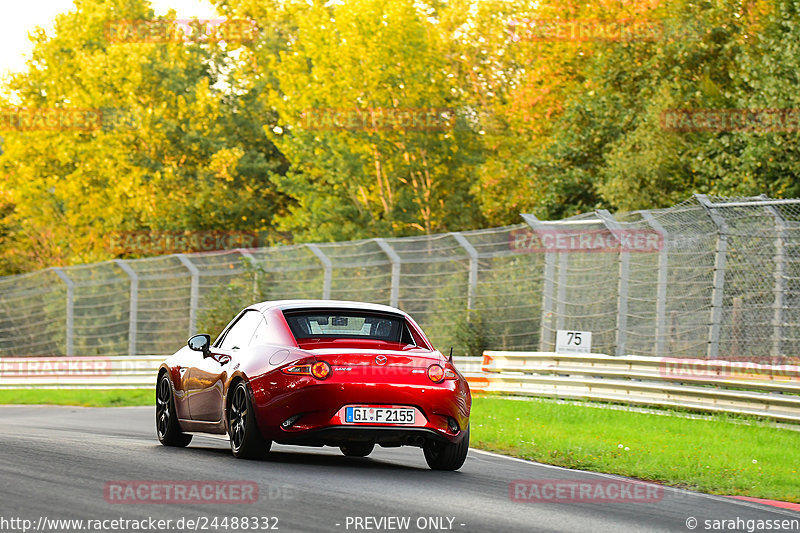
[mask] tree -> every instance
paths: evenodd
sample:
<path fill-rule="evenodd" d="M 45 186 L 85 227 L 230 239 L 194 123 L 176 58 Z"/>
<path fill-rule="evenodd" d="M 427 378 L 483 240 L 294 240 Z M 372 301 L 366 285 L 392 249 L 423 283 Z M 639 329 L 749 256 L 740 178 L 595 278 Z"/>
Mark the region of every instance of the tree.
<path fill-rule="evenodd" d="M 34 37 L 35 46 L 28 71 L 14 76 L 6 88 L 23 110 L 75 112 L 82 109 L 92 113 L 92 128 L 26 129 L 6 126 L 0 171 L 8 177 L 2 189 L 12 206 L 9 235 L 0 253 L 20 261 L 14 270 L 107 259 L 113 255 L 106 238 L 110 232 L 141 230 L 191 230 L 214 229 L 265 231 L 272 234 L 272 217 L 283 210 L 286 201 L 267 178 L 268 173 L 282 173 L 286 162 L 253 120 L 259 109 L 242 109 L 251 102 L 237 96 L 237 80 L 227 77 L 225 67 L 232 62 L 237 44 L 208 41 L 136 42 L 115 39 L 108 32 L 109 24 L 121 21 L 154 21 L 153 13 L 146 0 L 78 0 L 76 10 L 57 17 L 53 38 L 39 30 Z M 174 19 L 174 12 L 162 20 Z"/>
<path fill-rule="evenodd" d="M 276 110 L 278 122 L 264 124 L 266 132 L 292 165 L 286 175 L 272 174 L 277 188 L 295 201 L 286 214 L 277 217 L 278 227 L 292 234 L 296 240 L 337 240 L 364 237 L 429 233 L 472 227 L 483 222 L 470 192 L 473 165 L 480 156 L 480 144 L 470 131 L 453 122 L 460 101 L 458 80 L 453 79 L 435 9 L 427 13 L 414 1 L 356 0 L 339 4 L 298 4 L 290 2 L 259 9 L 247 2 L 224 2 L 238 16 L 251 16 L 270 33 L 279 35 L 280 43 L 268 37 L 257 47 L 258 79 L 264 79 L 264 106 Z M 342 122 L 353 119 L 359 123 L 349 127 Z M 413 125 L 421 116 L 426 123 Z"/>

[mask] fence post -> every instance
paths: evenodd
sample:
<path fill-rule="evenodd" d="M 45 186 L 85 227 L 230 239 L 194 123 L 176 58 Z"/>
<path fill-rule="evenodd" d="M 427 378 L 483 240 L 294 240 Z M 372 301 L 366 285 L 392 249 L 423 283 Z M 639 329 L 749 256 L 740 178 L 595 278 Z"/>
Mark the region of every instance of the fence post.
<path fill-rule="evenodd" d="M 772 353 L 774 357 L 780 357 L 782 354 L 782 340 L 783 334 L 784 312 L 785 275 L 786 257 L 785 247 L 786 239 L 786 220 L 780 210 L 773 205 L 766 206 L 766 208 L 773 217 L 776 225 L 775 253 L 774 257 L 775 267 L 774 275 L 773 326 L 773 332 Z M 763 199 L 768 199 L 765 195 Z"/>
<path fill-rule="evenodd" d="M 543 299 L 541 325 L 540 328 L 540 351 L 548 351 L 551 343 L 550 339 L 553 329 L 551 324 L 553 316 L 555 265 L 555 253 L 549 252 L 545 254 Z"/>
<path fill-rule="evenodd" d="M 630 252 L 626 250 L 624 244 L 619 235 L 614 233 L 622 231 L 622 227 L 607 210 L 598 210 L 596 213 L 610 233 L 615 237 L 620 246 L 619 259 L 620 263 L 619 268 L 618 297 L 617 322 L 616 351 L 616 356 L 624 356 L 626 351 L 628 307 L 628 287 L 630 268 Z"/>
<path fill-rule="evenodd" d="M 728 227 L 723 217 L 716 213 L 713 203 L 703 194 L 695 194 L 694 196 L 707 213 L 717 228 L 717 239 L 715 255 L 715 268 L 713 282 L 711 317 L 707 355 L 708 360 L 718 358 L 722 319 L 723 303 L 728 240 Z"/>
<path fill-rule="evenodd" d="M 642 217 L 655 231 L 661 235 L 661 247 L 659 254 L 657 280 L 656 321 L 656 328 L 655 355 L 663 356 L 665 354 L 666 332 L 667 328 L 666 321 L 666 301 L 668 266 L 668 233 L 649 211 L 638 211 Z"/>
<path fill-rule="evenodd" d="M 540 351 L 544 352 L 549 350 L 550 346 L 550 334 L 553 330 L 550 324 L 553 314 L 555 267 L 556 252 L 546 252 L 545 256 L 544 281 L 542 301 L 542 311 L 540 327 Z M 529 214 L 522 214 L 522 217 L 534 232 L 542 228 L 543 224 L 535 215 Z"/>
<path fill-rule="evenodd" d="M 258 294 L 258 285 L 259 273 L 257 269 L 257 265 L 256 261 L 254 257 L 250 252 L 250 251 L 244 248 L 239 248 L 235 250 L 241 254 L 254 269 L 253 276 L 253 293 L 252 300 L 254 303 L 259 299 Z"/>
<path fill-rule="evenodd" d="M 137 355 L 136 345 L 137 341 L 138 309 L 138 286 L 139 278 L 135 271 L 123 259 L 115 259 L 114 262 L 127 274 L 130 279 L 130 300 L 129 323 L 129 355 L 133 356 Z"/>
<path fill-rule="evenodd" d="M 189 323 L 189 330 L 188 334 L 190 337 L 196 333 L 197 316 L 199 305 L 199 269 L 183 254 L 176 254 L 176 256 L 187 269 L 190 273 L 191 277 L 190 300 Z"/>
<path fill-rule="evenodd" d="M 321 262 L 324 268 L 324 275 L 323 284 L 322 299 L 330 299 L 331 295 L 332 275 L 332 262 L 329 257 L 324 254 L 317 244 L 306 244 L 306 246 Z"/>
<path fill-rule="evenodd" d="M 566 303 L 567 298 L 566 293 L 567 288 L 569 261 L 569 251 L 564 251 L 559 253 L 558 270 L 558 284 L 556 300 L 556 330 L 565 330 Z"/>
<path fill-rule="evenodd" d="M 469 278 L 467 304 L 468 318 L 470 312 L 474 310 L 477 291 L 479 260 L 479 254 L 472 244 L 460 233 L 450 233 L 467 253 L 470 257 Z"/>
<path fill-rule="evenodd" d="M 66 299 L 66 317 L 65 332 L 66 356 L 74 356 L 74 292 L 75 284 L 62 268 L 53 266 L 53 270 L 60 279 L 65 283 L 67 288 Z"/>
<path fill-rule="evenodd" d="M 402 261 L 399 255 L 383 238 L 376 238 L 374 240 L 389 259 L 392 266 L 391 283 L 390 306 L 394 307 L 398 307 L 399 301 L 399 286 L 401 270 L 401 265 Z"/>

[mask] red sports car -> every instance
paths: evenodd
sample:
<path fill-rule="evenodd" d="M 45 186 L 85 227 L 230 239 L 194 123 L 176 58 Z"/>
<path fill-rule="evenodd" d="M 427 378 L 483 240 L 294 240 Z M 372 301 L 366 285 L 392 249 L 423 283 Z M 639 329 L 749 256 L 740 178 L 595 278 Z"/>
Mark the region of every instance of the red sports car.
<path fill-rule="evenodd" d="M 433 469 L 456 470 L 463 465 L 468 451 L 471 396 L 467 382 L 449 359 L 434 349 L 412 317 L 397 309 L 377 304 L 323 300 L 290 300 L 262 302 L 244 309 L 225 327 L 212 346 L 209 334 L 195 335 L 188 340 L 188 345 L 167 359 L 159 369 L 156 393 L 156 426 L 160 443 L 171 446 L 188 446 L 194 432 L 228 434 L 234 456 L 252 458 L 268 453 L 271 443 L 316 446 L 338 446 L 346 456 L 369 456 L 376 443 L 388 448 L 406 445 L 422 447 L 428 465 Z"/>

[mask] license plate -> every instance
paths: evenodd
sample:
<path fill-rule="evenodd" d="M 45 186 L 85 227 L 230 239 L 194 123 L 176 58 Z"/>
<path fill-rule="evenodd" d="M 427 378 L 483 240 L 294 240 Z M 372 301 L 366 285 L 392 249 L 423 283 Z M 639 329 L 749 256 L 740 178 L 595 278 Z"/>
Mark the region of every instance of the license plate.
<path fill-rule="evenodd" d="M 413 424 L 415 420 L 415 413 L 414 409 L 408 408 L 359 407 L 347 407 L 345 411 L 345 420 L 349 423 L 362 423 L 407 424 Z"/>

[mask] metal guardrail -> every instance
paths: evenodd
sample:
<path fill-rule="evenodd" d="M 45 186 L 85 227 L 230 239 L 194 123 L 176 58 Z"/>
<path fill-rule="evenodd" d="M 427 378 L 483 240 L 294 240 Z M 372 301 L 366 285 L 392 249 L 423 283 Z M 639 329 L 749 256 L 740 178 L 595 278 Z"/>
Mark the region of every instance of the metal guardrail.
<path fill-rule="evenodd" d="M 44 357 L 0 358 L 0 389 L 28 389 L 32 388 L 51 389 L 138 389 L 155 387 L 157 369 L 166 356 L 121 356 L 105 357 L 91 356 L 89 357 Z"/>
<path fill-rule="evenodd" d="M 519 352 L 485 351 L 479 372 L 474 361 L 455 361 L 466 374 L 473 390 L 518 395 L 587 400 L 661 407 L 707 412 L 723 412 L 756 416 L 783 422 L 800 423 L 800 365 L 775 365 L 717 360 L 678 359 L 635 356 L 612 357 L 604 354 L 559 354 L 547 352 Z"/>
<path fill-rule="evenodd" d="M 465 375 L 474 391 L 496 392 L 515 395 L 588 400 L 709 412 L 725 412 L 763 417 L 782 422 L 800 423 L 800 365 L 768 365 L 746 362 L 660 358 L 637 356 L 612 357 L 604 354 L 560 354 L 548 352 L 522 352 L 486 351 L 483 358 L 455 357 L 455 364 Z M 117 356 L 113 357 L 62 357 L 0 358 L 0 389 L 152 388 L 155 383 L 155 373 L 164 356 Z"/>

